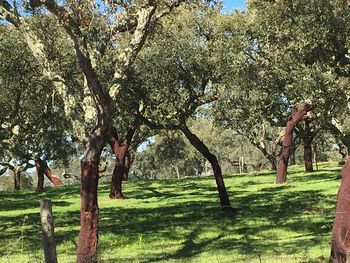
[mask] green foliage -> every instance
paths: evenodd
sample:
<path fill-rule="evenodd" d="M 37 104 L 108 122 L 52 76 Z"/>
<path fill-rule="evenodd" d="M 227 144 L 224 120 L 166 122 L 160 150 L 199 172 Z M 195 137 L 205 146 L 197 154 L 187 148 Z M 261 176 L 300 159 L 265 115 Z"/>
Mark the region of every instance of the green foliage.
<path fill-rule="evenodd" d="M 1 41 L 0 55 L 1 59 L 0 68 L 0 85 L 2 92 L 0 96 L 0 106 L 4 110 L 1 122 L 0 135 L 2 150 L 1 156 L 15 163 L 23 160 L 35 158 L 34 155 L 38 155 L 47 159 L 56 160 L 67 162 L 69 158 L 75 151 L 74 145 L 71 142 L 72 123 L 68 120 L 64 106 L 65 102 L 53 87 L 51 82 L 42 73 L 40 67 L 40 62 L 35 59 L 21 38 L 18 32 L 8 25 L 2 25 L 0 29 Z M 51 67 L 59 68 L 62 63 L 61 69 L 72 74 L 70 79 L 74 78 L 74 64 L 69 66 L 63 63 L 70 60 L 68 55 L 64 58 L 57 55 L 59 51 L 64 52 L 63 45 L 59 40 L 60 36 L 58 32 L 53 31 L 49 34 L 42 32 L 38 32 L 39 37 L 43 37 L 42 41 L 47 42 L 49 50 L 46 51 L 52 55 L 52 63 Z M 37 31 L 44 31 L 54 28 L 52 19 L 45 17 L 36 20 L 32 18 L 31 22 L 34 24 Z"/>
<path fill-rule="evenodd" d="M 234 206 L 238 209 L 235 217 L 224 216 L 217 205 L 217 194 L 215 190 L 215 183 L 212 177 L 188 178 L 180 180 L 148 181 L 140 181 L 133 183 L 126 183 L 125 194 L 130 198 L 117 202 L 108 198 L 109 185 L 101 185 L 99 190 L 100 222 L 100 239 L 99 248 L 101 261 L 120 262 L 156 261 L 165 262 L 261 262 L 322 262 L 327 260 L 329 255 L 329 241 L 335 210 L 336 191 L 339 185 L 339 168 L 331 163 L 322 163 L 319 171 L 312 174 L 301 172 L 303 167 L 294 167 L 290 169 L 289 184 L 282 186 L 274 185 L 274 173 L 266 172 L 251 174 L 226 176 L 226 184 L 230 195 L 235 196 Z M 53 205 L 54 220 L 59 262 L 71 262 L 75 260 L 76 241 L 78 234 L 80 199 L 79 186 L 62 186 L 40 194 L 26 191 L 20 192 L 0 192 L 0 196 L 3 201 L 0 213 L 2 220 L 0 235 L 0 262 L 32 262 L 33 258 L 39 262 L 43 261 L 43 254 L 41 246 L 41 230 L 39 222 L 39 206 L 37 200 L 44 198 L 51 198 Z"/>

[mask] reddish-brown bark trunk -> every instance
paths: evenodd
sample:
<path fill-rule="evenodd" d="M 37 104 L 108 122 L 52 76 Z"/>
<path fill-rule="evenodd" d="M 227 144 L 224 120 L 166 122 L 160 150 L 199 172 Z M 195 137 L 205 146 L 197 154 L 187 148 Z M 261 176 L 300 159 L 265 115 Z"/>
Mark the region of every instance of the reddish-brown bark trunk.
<path fill-rule="evenodd" d="M 100 157 L 110 133 L 110 127 L 107 125 L 113 122 L 104 115 L 99 120 L 98 124 L 88 137 L 86 144 L 86 149 L 81 164 L 81 198 L 80 221 L 80 229 L 77 253 L 77 263 L 98 262 L 98 255 L 97 251 L 98 239 L 98 231 L 99 211 L 97 193 L 98 195 L 98 187 L 99 171 Z"/>
<path fill-rule="evenodd" d="M 38 179 L 36 191 L 39 192 L 43 192 L 44 188 L 44 173 L 41 167 L 39 160 L 35 160 L 35 165 L 37 173 Z"/>
<path fill-rule="evenodd" d="M 62 184 L 62 183 L 61 179 L 53 175 L 51 171 L 46 162 L 43 162 L 43 166 L 42 167 L 43 171 L 46 176 L 54 185 L 54 186 L 58 186 Z"/>
<path fill-rule="evenodd" d="M 305 106 L 299 108 L 295 110 L 294 109 L 290 119 L 287 123 L 287 125 L 285 129 L 285 133 L 283 141 L 283 146 L 281 155 L 278 163 L 277 170 L 276 183 L 278 184 L 282 184 L 286 182 L 287 176 L 287 169 L 289 160 L 290 152 L 290 148 L 292 143 L 293 137 L 293 131 L 295 127 L 300 121 L 304 119 L 305 115 L 313 108 L 309 105 L 305 105 Z"/>
<path fill-rule="evenodd" d="M 187 126 L 182 126 L 181 129 L 184 134 L 189 141 L 210 163 L 212 167 L 215 178 L 218 191 L 220 200 L 220 204 L 223 211 L 233 211 L 225 185 L 224 180 L 222 176 L 222 172 L 218 160 L 216 156 L 210 152 L 206 145 L 194 134 L 189 130 Z"/>
<path fill-rule="evenodd" d="M 35 165 L 38 177 L 37 190 L 37 192 L 43 192 L 44 188 L 43 186 L 44 184 L 44 175 L 53 183 L 55 187 L 61 185 L 62 183 L 61 179 L 53 175 L 50 169 L 47 164 L 47 162 L 40 159 L 36 159 L 38 160 L 35 160 Z"/>
<path fill-rule="evenodd" d="M 125 164 L 126 162 L 127 152 L 131 141 L 135 131 L 132 127 L 128 132 L 124 140 L 119 140 L 118 135 L 115 129 L 112 132 L 110 144 L 112 148 L 116 158 L 115 162 L 115 166 L 113 172 L 112 179 L 110 187 L 110 195 L 109 193 L 110 198 L 119 199 L 125 198 L 122 190 L 122 182 L 126 172 L 127 172 Z"/>
<path fill-rule="evenodd" d="M 98 173 L 99 161 L 93 162 L 81 161 L 81 201 L 80 224 L 80 230 L 78 247 L 77 252 L 77 263 L 93 262 L 97 262 L 98 229 L 99 209 L 97 199 L 99 172 Z"/>
<path fill-rule="evenodd" d="M 342 263 L 349 262 L 350 258 L 350 219 L 350 156 L 348 156 L 347 160 L 342 170 L 342 180 L 338 191 L 337 200 L 337 205 L 335 218 L 332 231 L 331 254 L 329 262 L 332 263 Z"/>
<path fill-rule="evenodd" d="M 119 158 L 126 158 L 121 154 L 116 155 L 116 156 L 119 160 L 116 160 L 115 166 L 113 172 L 112 179 L 110 187 L 110 195 L 109 193 L 110 198 L 118 199 L 122 199 L 124 198 L 124 194 L 122 192 L 122 183 L 124 175 L 124 167 Z"/>

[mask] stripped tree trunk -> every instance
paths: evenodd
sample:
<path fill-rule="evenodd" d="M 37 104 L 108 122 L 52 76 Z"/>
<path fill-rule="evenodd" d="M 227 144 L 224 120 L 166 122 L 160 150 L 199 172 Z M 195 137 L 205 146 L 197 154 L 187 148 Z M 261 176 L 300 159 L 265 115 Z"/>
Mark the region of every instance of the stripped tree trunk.
<path fill-rule="evenodd" d="M 38 179 L 36 191 L 39 192 L 43 192 L 44 188 L 44 173 L 40 165 L 40 164 L 39 160 L 35 160 L 35 165 L 37 173 Z"/>
<path fill-rule="evenodd" d="M 43 192 L 44 178 L 44 173 L 48 179 L 53 183 L 55 187 L 61 185 L 62 183 L 61 179 L 53 175 L 46 161 L 44 161 L 39 158 L 40 159 L 35 160 L 35 165 L 38 177 L 37 190 L 37 192 Z"/>
<path fill-rule="evenodd" d="M 226 189 L 222 175 L 221 167 L 220 166 L 217 157 L 209 151 L 208 147 L 194 134 L 190 131 L 188 127 L 184 125 L 182 125 L 180 129 L 193 146 L 209 161 L 212 167 L 215 178 L 218 191 L 220 200 L 220 204 L 223 211 L 233 211 L 233 209 L 230 203 L 229 197 Z"/>
<path fill-rule="evenodd" d="M 350 234 L 349 236 L 350 230 L 350 154 L 342 170 L 342 180 L 338 191 L 337 200 L 337 205 L 335 218 L 332 231 L 331 254 L 329 262 L 332 263 L 342 263 L 349 262 L 350 258 Z"/>
<path fill-rule="evenodd" d="M 118 135 L 114 128 L 112 132 L 110 144 L 112 148 L 116 158 L 115 162 L 115 166 L 113 171 L 112 180 L 110 187 L 110 198 L 119 199 L 125 198 L 122 192 L 122 182 L 126 172 L 127 172 L 125 165 L 126 161 L 127 153 L 129 147 L 133 136 L 135 132 L 135 128 L 130 128 L 124 140 L 119 140 Z"/>
<path fill-rule="evenodd" d="M 277 184 L 282 184 L 286 182 L 287 178 L 287 169 L 289 160 L 290 152 L 290 148 L 292 143 L 293 135 L 293 131 L 295 127 L 300 121 L 304 119 L 306 114 L 312 109 L 311 105 L 304 105 L 304 106 L 297 109 L 293 110 L 290 120 L 287 123 L 287 125 L 285 129 L 285 133 L 283 141 L 283 146 L 281 155 L 278 163 L 276 181 Z"/>
<path fill-rule="evenodd" d="M 86 144 L 86 150 L 83 158 L 81 162 L 81 199 L 80 222 L 80 231 L 77 252 L 77 263 L 93 262 L 97 262 L 98 258 L 97 250 L 98 238 L 98 229 L 99 211 L 97 195 L 98 191 L 99 168 L 100 158 L 103 148 L 105 145 L 108 134 L 108 130 L 96 127 L 89 137 Z"/>

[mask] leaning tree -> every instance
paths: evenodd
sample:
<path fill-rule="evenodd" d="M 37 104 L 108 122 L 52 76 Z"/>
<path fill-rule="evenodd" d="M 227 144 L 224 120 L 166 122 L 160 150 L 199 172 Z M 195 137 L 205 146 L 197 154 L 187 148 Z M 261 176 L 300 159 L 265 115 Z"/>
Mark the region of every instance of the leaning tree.
<path fill-rule="evenodd" d="M 337 10 L 342 7 L 327 1 L 301 1 L 281 1 L 275 4 L 268 1 L 249 1 L 242 28 L 243 28 L 244 44 L 241 50 L 243 67 L 248 70 L 234 71 L 230 76 L 232 85 L 238 89 L 226 88 L 230 92 L 224 98 L 228 102 L 237 95 L 246 99 L 242 103 L 258 109 L 258 118 L 267 121 L 273 126 L 282 127 L 286 125 L 293 108 L 299 105 L 312 104 L 314 108 L 313 113 L 305 124 L 299 126 L 297 130 L 304 143 L 306 169 L 311 170 L 312 153 L 311 144 L 318 131 L 324 128 L 325 120 L 337 115 L 346 104 L 344 100 L 345 94 L 344 89 L 339 85 L 341 81 L 339 73 L 344 71 L 342 65 L 347 63 L 346 51 L 345 49 L 346 39 L 342 31 L 335 30 L 334 24 L 346 31 L 346 23 L 344 17 L 338 17 L 332 9 Z M 242 77 L 246 81 L 239 81 Z M 317 23 L 317 27 L 312 26 Z"/>
<path fill-rule="evenodd" d="M 204 6 L 198 9 L 187 10 L 183 9 L 180 13 L 163 20 L 162 29 L 152 36 L 147 44 L 147 48 L 143 50 L 134 65 L 134 71 L 135 77 L 140 79 L 145 91 L 145 97 L 142 101 L 140 117 L 146 125 L 153 129 L 178 130 L 182 132 L 193 146 L 208 160 L 212 167 L 219 194 L 220 204 L 223 210 L 231 211 L 232 209 L 224 182 L 220 165 L 218 159 L 202 140 L 190 130 L 188 122 L 191 118 L 195 118 L 199 107 L 208 107 L 216 98 L 216 90 L 220 77 L 216 73 L 216 65 L 223 60 L 222 53 L 216 52 L 216 48 L 225 38 L 225 34 L 218 30 L 221 20 L 218 9 L 209 9 Z M 154 68 L 152 74 L 144 70 L 145 66 Z"/>

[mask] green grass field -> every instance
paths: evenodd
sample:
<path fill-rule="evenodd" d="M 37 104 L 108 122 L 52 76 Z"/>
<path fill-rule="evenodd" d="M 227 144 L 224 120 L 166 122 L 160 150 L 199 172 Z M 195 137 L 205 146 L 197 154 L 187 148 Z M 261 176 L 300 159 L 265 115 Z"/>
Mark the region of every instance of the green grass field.
<path fill-rule="evenodd" d="M 124 184 L 124 192 L 128 199 L 122 200 L 110 200 L 108 196 L 108 184 L 101 184 L 99 191 L 100 219 L 100 236 L 99 247 L 101 262 L 273 262 L 326 262 L 330 249 L 330 236 L 335 210 L 336 194 L 340 181 L 340 168 L 333 163 L 325 163 L 320 165 L 319 171 L 311 174 L 303 173 L 303 167 L 289 167 L 288 184 L 281 186 L 274 185 L 274 173 L 268 172 L 239 175 L 225 175 L 225 182 L 233 204 L 237 211 L 235 216 L 224 214 L 220 211 L 214 178 L 209 176 L 203 177 L 185 178 L 181 180 L 145 181 Z M 0 210 L 0 262 L 43 262 L 43 253 L 41 249 L 41 232 L 38 200 L 44 198 L 52 198 L 58 258 L 59 262 L 74 262 L 79 228 L 79 211 L 80 203 L 79 186 L 63 186 L 55 189 L 51 188 L 41 194 L 28 190 L 17 192 L 0 192 L 1 201 Z"/>

